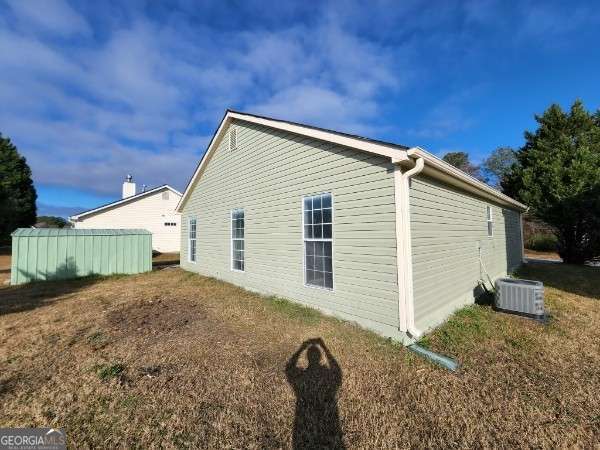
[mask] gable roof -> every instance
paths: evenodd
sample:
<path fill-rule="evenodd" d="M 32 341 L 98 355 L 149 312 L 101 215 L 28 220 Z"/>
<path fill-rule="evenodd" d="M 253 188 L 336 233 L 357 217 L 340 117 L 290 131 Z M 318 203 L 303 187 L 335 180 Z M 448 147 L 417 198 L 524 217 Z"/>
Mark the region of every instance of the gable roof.
<path fill-rule="evenodd" d="M 175 210 L 180 213 L 195 185 L 224 135 L 228 126 L 233 120 L 237 120 L 261 125 L 328 142 L 370 153 L 391 158 L 392 163 L 403 163 L 415 158 L 423 158 L 425 165 L 425 173 L 467 190 L 509 206 L 522 210 L 528 209 L 525 205 L 513 199 L 419 147 L 411 147 L 308 125 L 230 110 L 228 109 L 222 119 L 197 167 L 189 181 L 183 194 Z"/>
<path fill-rule="evenodd" d="M 84 211 L 75 215 L 69 217 L 70 220 L 75 221 L 80 219 L 86 216 L 95 214 L 109 208 L 125 205 L 166 189 L 170 190 L 172 192 L 176 195 L 180 197 L 183 195 L 181 193 L 170 186 L 166 184 L 145 191 L 126 198 L 114 201 L 89 210 Z"/>

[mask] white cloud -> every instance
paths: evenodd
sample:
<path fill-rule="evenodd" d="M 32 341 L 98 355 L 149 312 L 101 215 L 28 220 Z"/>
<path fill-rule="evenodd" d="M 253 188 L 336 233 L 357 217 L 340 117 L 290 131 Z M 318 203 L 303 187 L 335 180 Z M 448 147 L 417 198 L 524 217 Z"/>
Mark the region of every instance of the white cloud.
<path fill-rule="evenodd" d="M 600 14 L 596 5 L 570 5 L 566 8 L 546 2 L 538 3 L 533 3 L 529 2 L 519 6 L 519 13 L 521 20 L 521 25 L 518 31 L 518 36 L 521 40 L 534 38 L 543 43 L 553 42 L 553 37 L 560 37 L 588 26 L 598 25 L 600 22 Z"/>
<path fill-rule="evenodd" d="M 260 114 L 314 125 L 359 134 L 368 134 L 372 127 L 366 125 L 368 121 L 377 111 L 376 103 L 371 100 L 364 100 L 350 96 L 344 96 L 332 90 L 312 85 L 291 86 L 285 90 L 280 91 L 265 102 L 254 106 L 249 109 Z"/>
<path fill-rule="evenodd" d="M 464 131 L 470 128 L 476 124 L 476 119 L 471 115 L 466 112 L 468 103 L 474 98 L 478 97 L 484 89 L 484 85 L 474 86 L 446 97 L 441 100 L 429 110 L 422 119 L 419 126 L 408 130 L 408 134 L 418 138 L 439 139 L 455 133 Z"/>
<path fill-rule="evenodd" d="M 171 183 L 183 188 L 225 109 L 229 107 L 376 137 L 385 129 L 396 135 L 403 130 L 416 141 L 427 138 L 439 139 L 475 126 L 476 120 L 466 112 L 471 100 L 482 92 L 446 81 L 452 74 L 468 72 L 464 62 L 472 62 L 482 52 L 474 33 L 482 28 L 504 39 L 512 34 L 529 33 L 531 41 L 545 39 L 527 29 L 560 34 L 558 8 L 530 5 L 515 8 L 490 0 L 482 8 L 478 2 L 441 4 L 414 0 L 399 3 L 388 0 L 376 0 L 366 9 L 360 1 L 330 2 L 308 7 L 276 5 L 278 17 L 259 22 L 262 11 L 257 3 L 241 5 L 234 16 L 220 1 L 207 5 L 207 19 L 200 23 L 190 16 L 199 9 L 195 1 L 172 8 L 152 2 L 145 9 L 128 2 L 111 4 L 84 3 L 77 5 L 58 0 L 51 2 L 11 1 L 7 12 L 0 12 L 0 103 L 11 107 L 0 109 L 1 132 L 11 137 L 32 164 L 36 183 L 56 184 L 102 193 L 117 193 L 123 174 L 131 171 L 145 184 Z M 426 95 L 428 77 L 442 79 L 439 91 L 448 92 L 433 105 L 421 105 L 425 113 L 408 124 L 396 123 L 385 113 L 388 107 L 411 109 L 417 95 Z M 574 7 L 568 27 L 588 23 L 589 9 Z M 512 17 L 525 18 L 523 24 Z"/>
<path fill-rule="evenodd" d="M 32 28 L 40 30 L 47 31 L 61 35 L 86 34 L 91 31 L 87 21 L 79 14 L 64 0 L 7 0 L 10 8 L 23 28 Z"/>
<path fill-rule="evenodd" d="M 14 82 L 21 81 L 23 77 L 32 78 L 32 72 L 42 72 L 45 77 L 67 77 L 75 83 L 81 76 L 81 68 L 65 55 L 47 45 L 37 38 L 16 33 L 5 28 L 0 30 L 0 53 L 2 57 L 1 63 L 4 72 L 3 76 L 12 76 Z"/>
<path fill-rule="evenodd" d="M 12 137 L 31 164 L 37 183 L 67 186 L 104 194 L 117 193 L 123 174 L 131 171 L 145 184 L 171 183 L 183 189 L 225 108 L 231 107 L 358 133 L 368 133 L 373 130 L 372 122 L 379 112 L 378 99 L 387 91 L 403 88 L 410 76 L 400 52 L 345 31 L 333 14 L 311 26 L 305 24 L 273 30 L 239 30 L 233 40 L 227 31 L 192 24 L 175 14 L 159 22 L 136 10 L 124 15 L 130 20 L 110 21 L 99 40 L 90 30 L 88 22 L 66 3 L 56 1 L 48 15 L 43 17 L 26 2 L 10 3 L 18 20 L 17 25 L 0 30 L 0 52 L 3 56 L 0 78 L 0 102 L 13 106 L 0 112 L 3 133 Z M 85 34 L 76 41 L 44 37 L 41 32 L 51 32 L 57 35 Z"/>
<path fill-rule="evenodd" d="M 249 40 L 258 44 L 249 54 L 250 68 L 256 67 L 261 77 L 265 77 L 266 89 L 272 93 L 251 103 L 248 109 L 262 114 L 360 134 L 371 134 L 377 129 L 374 123 L 379 121 L 380 103 L 385 103 L 383 94 L 401 90 L 410 82 L 416 71 L 408 68 L 408 46 L 391 49 L 380 43 L 373 42 L 349 33 L 343 29 L 337 17 L 331 13 L 317 26 L 309 28 L 297 28 L 279 33 L 270 33 L 266 38 L 268 51 L 265 55 L 261 37 Z"/>

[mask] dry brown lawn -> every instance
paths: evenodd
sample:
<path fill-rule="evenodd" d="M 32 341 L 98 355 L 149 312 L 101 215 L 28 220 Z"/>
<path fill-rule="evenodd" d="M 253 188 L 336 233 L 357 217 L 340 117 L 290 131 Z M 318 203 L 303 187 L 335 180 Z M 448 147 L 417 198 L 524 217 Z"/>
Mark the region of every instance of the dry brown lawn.
<path fill-rule="evenodd" d="M 561 260 L 560 256 L 556 252 L 552 251 L 539 251 L 528 249 L 524 249 L 524 257 L 532 259 L 543 259 L 559 261 Z"/>
<path fill-rule="evenodd" d="M 159 253 L 154 255 L 152 259 L 153 261 L 153 265 L 156 266 L 179 264 L 180 258 L 180 253 Z"/>
<path fill-rule="evenodd" d="M 10 279 L 11 258 L 10 251 L 10 247 L 0 247 L 0 285 L 3 285 L 5 281 Z"/>
<path fill-rule="evenodd" d="M 64 427 L 71 448 L 102 447 L 290 448 L 294 441 L 297 448 L 325 445 L 351 448 L 446 447 L 548 447 L 565 446 L 596 447 L 600 441 L 600 269 L 543 264 L 526 266 L 522 276 L 545 280 L 547 304 L 553 319 L 547 327 L 518 317 L 495 313 L 483 305 L 464 309 L 422 343 L 460 360 L 461 368 L 456 374 L 438 367 L 403 348 L 356 327 L 276 299 L 267 299 L 219 281 L 170 268 L 142 275 L 43 283 L 0 289 L 0 425 Z M 300 356 L 297 367 L 292 358 L 303 342 L 318 337 Z M 306 353 L 322 361 L 306 368 Z M 326 365 L 326 350 L 332 354 Z"/>

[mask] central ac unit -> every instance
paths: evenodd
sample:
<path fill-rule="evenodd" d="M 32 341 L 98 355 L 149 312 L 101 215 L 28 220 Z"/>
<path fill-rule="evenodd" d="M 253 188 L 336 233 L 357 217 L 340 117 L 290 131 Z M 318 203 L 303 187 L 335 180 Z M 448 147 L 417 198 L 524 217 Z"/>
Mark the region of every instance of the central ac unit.
<path fill-rule="evenodd" d="M 545 322 L 546 316 L 544 305 L 544 287 L 542 282 L 529 280 L 506 278 L 499 278 L 496 282 L 495 309 L 504 312 L 521 315 Z"/>

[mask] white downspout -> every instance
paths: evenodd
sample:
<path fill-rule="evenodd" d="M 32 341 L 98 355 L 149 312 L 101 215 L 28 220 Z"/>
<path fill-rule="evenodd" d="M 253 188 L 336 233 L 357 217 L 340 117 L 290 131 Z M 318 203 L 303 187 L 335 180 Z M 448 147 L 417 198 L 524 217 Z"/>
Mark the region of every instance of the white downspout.
<path fill-rule="evenodd" d="M 414 318 L 414 305 L 412 260 L 411 237 L 409 193 L 409 179 L 422 171 L 424 167 L 424 159 L 419 156 L 415 160 L 415 166 L 409 170 L 403 173 L 400 165 L 396 165 L 394 173 L 395 189 L 396 223 L 397 255 L 398 284 L 399 292 L 399 326 L 400 330 L 408 333 L 411 337 L 416 338 L 421 336 L 422 332 L 416 328 Z"/>

